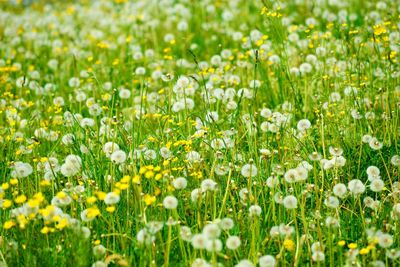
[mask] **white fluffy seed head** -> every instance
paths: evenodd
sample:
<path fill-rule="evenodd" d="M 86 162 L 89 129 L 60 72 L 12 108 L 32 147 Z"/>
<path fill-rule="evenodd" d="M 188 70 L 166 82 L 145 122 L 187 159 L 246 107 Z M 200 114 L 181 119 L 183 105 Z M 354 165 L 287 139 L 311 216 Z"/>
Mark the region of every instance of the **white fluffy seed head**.
<path fill-rule="evenodd" d="M 357 179 L 352 179 L 348 184 L 348 188 L 350 192 L 354 195 L 358 195 L 364 193 L 365 189 L 365 185 L 363 184 L 361 180 Z"/>
<path fill-rule="evenodd" d="M 234 221 L 230 218 L 223 218 L 219 223 L 220 228 L 223 230 L 229 230 L 233 228 L 234 226 Z"/>
<path fill-rule="evenodd" d="M 347 193 L 347 189 L 345 185 L 341 183 L 337 184 L 333 187 L 333 192 L 337 197 L 341 198 L 345 197 L 346 193 Z"/>
<path fill-rule="evenodd" d="M 105 204 L 109 205 L 113 205 L 119 202 L 120 201 L 120 197 L 117 193 L 113 192 L 109 192 L 104 199 Z"/>
<path fill-rule="evenodd" d="M 274 267 L 276 265 L 276 261 L 275 257 L 274 257 L 270 255 L 265 255 L 259 258 L 259 263 L 260 267 Z"/>
<path fill-rule="evenodd" d="M 262 210 L 260 206 L 258 205 L 252 205 L 251 207 L 250 205 L 249 212 L 250 216 L 260 216 L 262 212 Z"/>
<path fill-rule="evenodd" d="M 110 157 L 111 161 L 117 164 L 121 164 L 125 162 L 127 157 L 126 153 L 125 152 L 121 150 L 116 150 L 118 151 L 113 152 Z"/>
<path fill-rule="evenodd" d="M 216 239 L 208 239 L 206 243 L 206 250 L 210 252 L 220 252 L 222 249 L 223 245 L 221 241 L 222 240 Z"/>
<path fill-rule="evenodd" d="M 293 209 L 297 208 L 297 202 L 298 202 L 296 197 L 292 195 L 288 195 L 290 196 L 286 196 L 283 200 L 283 204 L 286 209 Z"/>
<path fill-rule="evenodd" d="M 168 196 L 164 198 L 163 203 L 164 208 L 169 209 L 176 209 L 178 205 L 178 201 L 176 197 L 172 196 Z"/>
<path fill-rule="evenodd" d="M 218 225 L 219 224 L 212 223 L 210 224 L 205 225 L 203 229 L 203 233 L 207 238 L 211 239 L 215 239 L 219 237 L 221 233 L 221 231 Z"/>
<path fill-rule="evenodd" d="M 187 187 L 187 180 L 183 177 L 179 177 L 175 179 L 174 179 L 172 183 L 173 187 L 176 189 L 183 189 Z"/>
<path fill-rule="evenodd" d="M 378 178 L 379 179 L 373 179 L 370 184 L 370 189 L 374 192 L 379 192 L 383 190 L 384 188 L 384 184 L 383 180 L 382 180 Z"/>
<path fill-rule="evenodd" d="M 244 177 L 248 178 L 250 177 L 254 177 L 256 176 L 258 172 L 257 167 L 253 164 L 246 164 L 242 167 L 241 172 L 241 173 Z"/>
<path fill-rule="evenodd" d="M 192 246 L 196 249 L 204 249 L 206 246 L 207 240 L 208 240 L 206 236 L 203 234 L 195 234 L 192 239 Z"/>
<path fill-rule="evenodd" d="M 239 248 L 241 244 L 241 241 L 239 237 L 237 236 L 230 236 L 226 241 L 226 247 L 231 250 L 235 250 Z"/>

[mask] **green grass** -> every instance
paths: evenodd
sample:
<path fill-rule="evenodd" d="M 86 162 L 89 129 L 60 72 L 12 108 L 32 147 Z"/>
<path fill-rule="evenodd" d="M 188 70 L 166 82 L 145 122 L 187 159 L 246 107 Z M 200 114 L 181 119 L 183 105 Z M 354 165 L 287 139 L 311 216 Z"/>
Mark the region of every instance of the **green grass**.
<path fill-rule="evenodd" d="M 104 1 L 4 1 L 0 2 L 0 224 L 0 266 L 320 266 L 399 266 L 400 185 L 398 181 L 400 161 L 399 9 L 393 1 L 284 1 Z M 343 184 L 347 191 L 341 195 L 338 184 Z M 240 240 L 240 246 L 229 239 L 232 235 Z M 175 197 L 165 204 L 167 196 Z"/>

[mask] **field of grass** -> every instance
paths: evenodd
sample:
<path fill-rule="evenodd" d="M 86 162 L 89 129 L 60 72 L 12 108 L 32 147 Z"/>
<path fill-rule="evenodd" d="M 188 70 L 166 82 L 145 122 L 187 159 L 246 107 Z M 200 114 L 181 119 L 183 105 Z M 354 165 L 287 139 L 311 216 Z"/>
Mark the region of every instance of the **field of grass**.
<path fill-rule="evenodd" d="M 239 267 L 306 266 L 400 266 L 400 2 L 396 0 L 295 0 L 281 1 L 259 0 L 83 0 L 77 1 L 1 0 L 0 7 L 0 267 L 29 266 L 161 266 L 168 267 L 235 266 Z"/>

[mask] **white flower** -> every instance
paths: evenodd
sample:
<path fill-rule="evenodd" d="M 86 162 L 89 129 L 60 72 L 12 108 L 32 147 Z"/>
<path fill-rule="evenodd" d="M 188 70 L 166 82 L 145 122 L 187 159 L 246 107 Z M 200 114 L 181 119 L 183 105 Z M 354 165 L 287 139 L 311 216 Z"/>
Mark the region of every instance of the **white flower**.
<path fill-rule="evenodd" d="M 384 262 L 379 260 L 374 260 L 376 261 L 371 261 L 370 264 L 371 267 L 386 267 L 385 263 Z"/>
<path fill-rule="evenodd" d="M 318 161 L 321 160 L 321 155 L 317 152 L 313 152 L 308 156 L 310 160 L 314 161 Z"/>
<path fill-rule="evenodd" d="M 62 138 L 62 140 L 61 138 L 63 144 L 66 145 L 70 145 L 74 143 L 75 137 L 73 134 L 69 133 L 67 134 L 65 134 Z"/>
<path fill-rule="evenodd" d="M 188 241 L 188 242 L 192 240 L 192 233 L 190 228 L 186 226 L 182 226 L 180 229 L 180 236 L 184 241 Z"/>
<path fill-rule="evenodd" d="M 261 82 L 258 80 L 250 80 L 249 83 L 249 87 L 253 89 L 254 88 L 259 88 L 261 86 Z"/>
<path fill-rule="evenodd" d="M 317 262 L 324 261 L 325 259 L 325 254 L 321 251 L 315 251 L 317 252 L 313 252 L 312 256 L 312 260 Z"/>
<path fill-rule="evenodd" d="M 235 250 L 240 247 L 241 243 L 241 241 L 239 237 L 237 236 L 230 236 L 226 241 L 226 247 L 231 250 Z"/>
<path fill-rule="evenodd" d="M 297 202 L 298 202 L 296 197 L 292 195 L 288 195 L 290 196 L 286 196 L 283 200 L 283 204 L 285 208 L 289 209 L 293 209 L 297 208 Z"/>
<path fill-rule="evenodd" d="M 164 208 L 169 209 L 176 209 L 178 205 L 178 201 L 176 197 L 172 196 L 168 196 L 164 198 L 163 203 Z"/>
<path fill-rule="evenodd" d="M 260 206 L 258 205 L 252 205 L 251 207 L 250 205 L 249 212 L 250 216 L 260 216 L 262 212 L 262 210 Z"/>
<path fill-rule="evenodd" d="M 386 251 L 386 256 L 389 258 L 394 260 L 400 257 L 400 250 L 396 249 L 391 249 Z"/>
<path fill-rule="evenodd" d="M 263 108 L 260 113 L 261 116 L 268 119 L 269 118 L 272 116 L 272 112 L 271 110 L 267 108 Z"/>
<path fill-rule="evenodd" d="M 80 229 L 81 232 L 80 237 L 81 235 L 84 239 L 88 239 L 90 237 L 91 233 L 90 229 L 88 227 L 84 226 Z"/>
<path fill-rule="evenodd" d="M 62 165 L 60 170 L 63 175 L 67 177 L 70 177 L 76 175 L 80 170 L 80 166 L 77 167 L 77 166 L 72 163 L 68 162 L 66 162 Z"/>
<path fill-rule="evenodd" d="M 282 204 L 283 202 L 283 197 L 281 193 L 280 192 L 276 192 L 274 195 L 274 201 L 278 204 Z"/>
<path fill-rule="evenodd" d="M 163 227 L 164 226 L 164 222 L 158 221 L 151 221 L 146 224 L 146 229 L 150 234 L 154 235 L 158 233 Z M 168 225 L 168 222 L 167 223 Z"/>
<path fill-rule="evenodd" d="M 358 179 L 352 179 L 348 184 L 349 191 L 354 195 L 362 194 L 365 190 L 365 185 Z"/>
<path fill-rule="evenodd" d="M 337 167 L 341 167 L 345 166 L 346 160 L 343 156 L 334 156 L 331 160 L 331 161 L 333 165 L 333 166 Z"/>
<path fill-rule="evenodd" d="M 51 203 L 52 205 L 60 207 L 68 206 L 72 201 L 72 198 L 66 194 L 64 193 L 60 194 L 58 194 L 52 198 Z"/>
<path fill-rule="evenodd" d="M 233 228 L 234 226 L 234 221 L 230 218 L 223 218 L 219 223 L 220 228 L 223 230 L 229 230 Z"/>
<path fill-rule="evenodd" d="M 221 231 L 218 225 L 214 223 L 209 224 L 205 225 L 203 229 L 203 233 L 206 237 L 211 239 L 215 239 L 219 237 L 221 233 Z"/>
<path fill-rule="evenodd" d="M 297 124 L 297 129 L 302 132 L 305 131 L 311 127 L 311 123 L 310 121 L 306 119 L 304 119 L 300 120 Z"/>
<path fill-rule="evenodd" d="M 259 258 L 259 263 L 260 267 L 274 267 L 276 265 L 276 261 L 274 257 L 270 255 L 264 255 Z"/>
<path fill-rule="evenodd" d="M 77 93 L 76 91 L 76 96 L 75 98 L 77 102 L 82 102 L 86 100 L 87 96 L 84 92 L 80 91 L 78 91 Z"/>
<path fill-rule="evenodd" d="M 105 156 L 110 157 L 112 153 L 119 150 L 119 145 L 113 142 L 108 142 L 103 145 L 103 152 L 107 155 Z"/>
<path fill-rule="evenodd" d="M 174 103 L 172 107 L 172 111 L 174 112 L 178 112 L 185 109 L 185 106 L 183 102 L 179 101 L 178 101 Z"/>
<path fill-rule="evenodd" d="M 186 76 L 183 76 L 179 77 L 176 83 L 176 86 L 180 88 L 185 88 L 189 86 L 190 82 L 190 81 Z"/>
<path fill-rule="evenodd" d="M 362 140 L 363 143 L 369 143 L 372 138 L 372 136 L 367 134 L 368 135 L 363 135 Z"/>
<path fill-rule="evenodd" d="M 301 166 L 298 166 L 296 169 L 298 175 L 297 177 L 297 181 L 303 181 L 307 179 L 308 175 L 308 171 L 305 167 Z"/>
<path fill-rule="evenodd" d="M 144 228 L 139 231 L 136 236 L 137 239 L 139 244 L 146 244 L 148 245 L 155 241 L 155 237 L 152 235 Z"/>
<path fill-rule="evenodd" d="M 264 123 L 263 121 L 260 125 L 260 127 L 261 131 L 266 132 L 270 131 L 269 130 L 269 125 L 270 123 L 266 121 Z"/>
<path fill-rule="evenodd" d="M 225 148 L 225 143 L 223 139 L 221 138 L 216 138 L 211 141 L 211 147 L 216 150 L 220 150 Z"/>
<path fill-rule="evenodd" d="M 380 150 L 383 146 L 384 145 L 380 142 L 379 141 L 376 137 L 373 137 L 369 142 L 369 146 L 374 150 Z"/>
<path fill-rule="evenodd" d="M 168 148 L 164 147 L 163 147 L 160 149 L 160 153 L 161 157 L 164 157 L 162 158 L 167 159 L 171 157 L 172 155 L 172 153 Z"/>
<path fill-rule="evenodd" d="M 338 219 L 335 218 L 331 216 L 327 216 L 325 222 L 326 226 L 328 227 L 332 227 L 336 228 L 340 226 Z"/>
<path fill-rule="evenodd" d="M 206 261 L 206 260 L 199 258 L 196 259 L 192 262 L 191 267 L 211 267 L 213 266 Z"/>
<path fill-rule="evenodd" d="M 206 245 L 208 238 L 203 234 L 195 234 L 192 239 L 192 246 L 196 249 L 203 249 L 207 246 Z"/>
<path fill-rule="evenodd" d="M 336 208 L 338 207 L 340 203 L 338 199 L 337 198 L 333 196 L 329 196 L 324 202 L 327 207 L 332 208 Z"/>
<path fill-rule="evenodd" d="M 81 127 L 84 128 L 89 127 L 93 127 L 95 124 L 94 120 L 90 118 L 83 118 L 80 123 Z"/>
<path fill-rule="evenodd" d="M 58 64 L 59 64 L 58 60 L 54 59 L 50 59 L 47 64 L 47 65 L 50 69 L 55 70 L 58 68 Z"/>
<path fill-rule="evenodd" d="M 119 97 L 122 99 L 126 99 L 130 98 L 131 94 L 131 91 L 127 89 L 123 88 L 119 90 Z"/>
<path fill-rule="evenodd" d="M 113 192 L 109 192 L 109 194 L 108 192 L 104 199 L 105 204 L 109 205 L 113 205 L 119 202 L 120 201 L 120 197 L 117 193 Z"/>
<path fill-rule="evenodd" d="M 79 78 L 75 77 L 73 77 L 69 79 L 68 83 L 70 87 L 75 87 L 73 88 L 79 87 L 80 83 L 80 82 Z"/>
<path fill-rule="evenodd" d="M 152 150 L 153 149 L 149 149 L 145 151 L 144 152 L 143 154 L 145 159 L 148 160 L 152 160 L 156 159 L 157 154 L 156 151 Z"/>
<path fill-rule="evenodd" d="M 241 173 L 244 177 L 248 178 L 250 177 L 254 177 L 256 176 L 258 171 L 256 166 L 253 164 L 246 164 L 242 167 L 241 172 Z"/>
<path fill-rule="evenodd" d="M 125 152 L 121 150 L 116 150 L 118 151 L 113 152 L 110 157 L 111 161 L 117 164 L 121 164 L 125 162 L 127 157 L 126 153 Z"/>
<path fill-rule="evenodd" d="M 173 80 L 174 79 L 174 75 L 173 75 L 169 73 L 165 74 L 162 74 L 161 77 L 162 81 L 167 82 L 169 82 Z"/>
<path fill-rule="evenodd" d="M 271 227 L 269 234 L 274 238 L 274 237 L 278 237 L 280 235 L 279 226 L 275 226 Z"/>
<path fill-rule="evenodd" d="M 337 157 L 342 155 L 343 151 L 344 150 L 339 147 L 334 147 L 330 146 L 329 149 L 329 151 L 332 156 L 336 156 Z"/>
<path fill-rule="evenodd" d="M 137 67 L 135 70 L 135 74 L 138 75 L 144 75 L 146 73 L 146 69 L 143 67 Z"/>
<path fill-rule="evenodd" d="M 250 261 L 246 259 L 244 259 L 242 260 L 235 265 L 234 267 L 254 267 L 254 264 Z"/>
<path fill-rule="evenodd" d="M 297 169 L 289 169 L 284 175 L 284 177 L 285 181 L 289 183 L 293 183 L 297 181 L 298 179 L 299 174 L 298 173 Z"/>
<path fill-rule="evenodd" d="M 78 168 L 80 169 L 82 165 L 82 161 L 81 157 L 80 157 L 76 155 L 70 154 L 72 155 L 68 155 L 65 159 L 65 163 L 71 164 L 72 165 L 76 167 L 74 168 Z"/>
<path fill-rule="evenodd" d="M 308 177 L 308 171 L 312 170 L 313 168 L 313 166 L 309 163 L 307 161 L 303 161 L 300 163 L 299 164 L 297 168 L 304 168 L 306 172 L 306 173 Z M 302 176 L 302 172 L 303 172 L 305 171 L 300 169 L 300 176 Z M 306 176 L 305 178 L 307 178 Z"/>
<path fill-rule="evenodd" d="M 230 169 L 230 167 L 225 165 L 219 164 L 218 163 L 215 167 L 215 172 L 218 176 L 222 176 L 228 173 Z"/>
<path fill-rule="evenodd" d="M 397 217 L 400 217 L 400 203 L 397 203 L 393 205 L 392 210 L 393 215 Z"/>
<path fill-rule="evenodd" d="M 217 239 L 208 239 L 206 243 L 206 250 L 210 252 L 220 252 L 222 249 L 222 245 L 223 247 L 221 240 Z"/>
<path fill-rule="evenodd" d="M 206 179 L 204 180 L 203 180 L 201 184 L 201 188 L 202 192 L 211 191 L 213 191 L 217 189 L 217 184 L 214 180 L 210 179 Z"/>
<path fill-rule="evenodd" d="M 214 123 L 218 121 L 219 117 L 218 113 L 214 111 L 210 112 L 211 111 L 207 112 L 205 119 L 206 121 L 210 123 Z"/>
<path fill-rule="evenodd" d="M 321 159 L 321 162 L 320 160 L 323 169 L 326 170 L 331 169 L 334 165 L 332 161 L 333 160 Z"/>
<path fill-rule="evenodd" d="M 363 201 L 366 207 L 370 208 L 375 210 L 379 208 L 380 202 L 381 201 L 376 200 L 376 202 L 373 198 L 366 196 L 368 197 L 365 197 Z"/>
<path fill-rule="evenodd" d="M 33 170 L 32 166 L 28 163 L 26 163 L 18 161 L 14 163 L 13 170 L 11 174 L 13 177 L 18 178 L 23 178 L 29 176 L 31 173 L 32 175 Z"/>
<path fill-rule="evenodd" d="M 199 199 L 201 195 L 201 190 L 199 188 L 195 188 L 197 189 L 192 190 L 191 194 L 191 198 L 192 202 L 197 202 L 198 198 Z"/>
<path fill-rule="evenodd" d="M 347 189 L 345 185 L 341 183 L 337 184 L 336 184 L 333 189 L 333 193 L 337 196 L 341 198 L 345 197 L 346 193 L 347 193 Z"/>
<path fill-rule="evenodd" d="M 334 92 L 330 94 L 329 100 L 332 102 L 337 102 L 341 100 L 341 96 L 340 93 L 336 92 Z"/>
<path fill-rule="evenodd" d="M 175 179 L 172 182 L 173 187 L 176 189 L 183 189 L 187 187 L 187 180 L 183 177 L 179 177 Z"/>
<path fill-rule="evenodd" d="M 368 178 L 371 182 L 373 179 L 377 179 L 380 178 L 380 170 L 375 166 L 369 166 L 366 171 L 368 176 Z"/>
<path fill-rule="evenodd" d="M 291 235 L 294 234 L 295 230 L 293 226 L 287 225 L 283 223 L 279 225 L 279 231 L 280 235 L 285 236 L 286 236 L 286 237 Z"/>
<path fill-rule="evenodd" d="M 391 159 L 391 163 L 395 166 L 400 166 L 400 156 L 398 155 L 394 155 Z"/>
<path fill-rule="evenodd" d="M 272 177 L 268 177 L 266 183 L 268 187 L 272 189 L 273 188 L 274 188 L 279 185 L 279 181 L 278 177 L 274 176 L 270 176 Z"/>
<path fill-rule="evenodd" d="M 81 216 L 81 220 L 84 222 L 89 222 L 95 219 L 95 216 L 88 216 L 88 214 L 89 210 L 87 209 L 86 209 L 82 211 L 80 215 Z"/>
<path fill-rule="evenodd" d="M 370 184 L 370 189 L 374 192 L 378 192 L 382 191 L 384 187 L 384 181 L 378 178 L 373 180 L 372 180 Z"/>
<path fill-rule="evenodd" d="M 112 83 L 110 82 L 105 82 L 103 85 L 104 90 L 108 91 L 112 89 Z"/>
<path fill-rule="evenodd" d="M 106 252 L 106 248 L 102 245 L 101 244 L 99 245 L 95 245 L 97 246 L 93 247 L 92 252 L 93 250 L 93 254 L 96 258 L 100 258 L 104 256 Z"/>
<path fill-rule="evenodd" d="M 312 71 L 312 65 L 308 63 L 302 63 L 299 67 L 299 69 L 302 74 L 309 73 Z"/>
<path fill-rule="evenodd" d="M 191 151 L 187 153 L 186 158 L 190 163 L 192 163 L 199 162 L 201 159 L 201 157 L 199 153 L 195 151 Z"/>
<path fill-rule="evenodd" d="M 390 234 L 384 233 L 382 233 L 378 235 L 378 243 L 381 247 L 386 248 L 390 247 L 393 243 L 393 238 Z"/>
<path fill-rule="evenodd" d="M 82 144 L 81 146 L 80 144 L 80 149 L 81 153 L 86 154 L 90 152 L 89 148 L 86 146 Z"/>
<path fill-rule="evenodd" d="M 89 114 L 93 116 L 97 116 L 101 114 L 102 112 L 102 107 L 98 104 L 97 103 L 92 105 L 89 108 Z"/>

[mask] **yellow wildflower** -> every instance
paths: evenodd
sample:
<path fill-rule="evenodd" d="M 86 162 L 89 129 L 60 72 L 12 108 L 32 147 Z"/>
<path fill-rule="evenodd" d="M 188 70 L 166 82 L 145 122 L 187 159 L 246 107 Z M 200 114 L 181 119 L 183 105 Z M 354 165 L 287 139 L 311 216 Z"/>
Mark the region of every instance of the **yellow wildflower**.
<path fill-rule="evenodd" d="M 8 221 L 7 221 L 3 224 L 3 228 L 7 230 L 13 227 L 14 225 L 15 227 L 15 222 L 11 220 Z"/>

